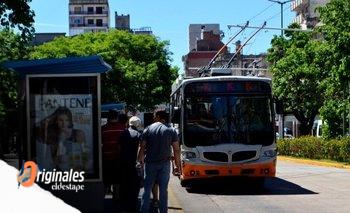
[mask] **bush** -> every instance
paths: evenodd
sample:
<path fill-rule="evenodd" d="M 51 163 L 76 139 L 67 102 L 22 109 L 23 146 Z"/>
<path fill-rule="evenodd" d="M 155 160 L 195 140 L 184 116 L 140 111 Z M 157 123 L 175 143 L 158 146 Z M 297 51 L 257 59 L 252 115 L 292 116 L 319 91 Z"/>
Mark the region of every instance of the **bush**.
<path fill-rule="evenodd" d="M 277 142 L 279 154 L 289 156 L 300 157 L 314 159 L 326 159 L 350 163 L 350 137 L 345 137 L 338 139 L 327 140 L 319 138 L 307 136 L 308 137 L 303 137 L 292 139 L 282 139 Z"/>

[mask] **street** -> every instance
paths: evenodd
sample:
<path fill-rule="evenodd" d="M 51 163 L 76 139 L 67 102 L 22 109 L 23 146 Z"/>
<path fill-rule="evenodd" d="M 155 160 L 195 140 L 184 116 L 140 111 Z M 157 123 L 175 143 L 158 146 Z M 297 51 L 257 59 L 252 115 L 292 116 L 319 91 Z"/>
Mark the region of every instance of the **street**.
<path fill-rule="evenodd" d="M 204 184 L 192 189 L 188 189 L 181 187 L 177 178 L 172 177 L 170 181 L 169 196 L 170 203 L 169 210 L 172 212 L 184 212 L 188 213 L 195 212 L 206 212 L 210 213 L 219 212 L 349 212 L 350 206 L 350 171 L 346 169 L 341 169 L 309 165 L 284 161 L 279 160 L 277 167 L 277 177 L 266 181 L 264 189 L 257 190 L 250 186 L 249 182 L 245 183 L 240 182 L 228 184 L 227 183 L 217 184 L 214 182 Z"/>

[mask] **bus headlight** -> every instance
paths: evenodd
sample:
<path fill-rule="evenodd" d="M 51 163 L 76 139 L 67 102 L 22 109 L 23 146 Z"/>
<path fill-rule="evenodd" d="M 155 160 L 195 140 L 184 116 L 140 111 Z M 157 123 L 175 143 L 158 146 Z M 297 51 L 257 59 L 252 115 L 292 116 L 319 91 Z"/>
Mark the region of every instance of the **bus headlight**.
<path fill-rule="evenodd" d="M 262 157 L 275 157 L 277 154 L 277 150 L 275 149 L 271 149 L 273 150 L 268 150 L 264 151 Z"/>
<path fill-rule="evenodd" d="M 182 158 L 185 159 L 191 159 L 196 158 L 196 153 L 189 151 L 184 151 L 186 152 L 182 152 Z"/>

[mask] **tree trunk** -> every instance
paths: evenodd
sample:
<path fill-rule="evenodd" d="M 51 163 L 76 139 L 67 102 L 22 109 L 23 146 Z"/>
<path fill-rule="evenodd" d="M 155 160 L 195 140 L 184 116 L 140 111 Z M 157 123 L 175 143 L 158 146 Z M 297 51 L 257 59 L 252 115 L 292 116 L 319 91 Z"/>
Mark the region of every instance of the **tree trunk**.
<path fill-rule="evenodd" d="M 312 125 L 309 124 L 309 122 L 301 122 L 299 130 L 300 131 L 300 135 L 303 136 L 307 135 L 311 135 Z"/>
<path fill-rule="evenodd" d="M 302 113 L 298 112 L 293 112 L 294 116 L 297 118 L 300 123 L 300 126 L 299 131 L 301 136 L 310 135 L 311 135 L 311 131 L 313 126 L 314 120 L 317 114 L 317 112 L 313 112 L 310 117 L 305 117 Z"/>

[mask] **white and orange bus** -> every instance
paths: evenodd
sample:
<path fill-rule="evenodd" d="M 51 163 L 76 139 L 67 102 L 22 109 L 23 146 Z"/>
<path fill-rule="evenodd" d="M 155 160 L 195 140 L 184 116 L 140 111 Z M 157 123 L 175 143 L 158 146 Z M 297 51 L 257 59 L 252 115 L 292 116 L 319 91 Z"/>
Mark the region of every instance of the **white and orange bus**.
<path fill-rule="evenodd" d="M 181 143 L 182 174 L 180 175 L 181 185 L 186 187 L 193 181 L 217 177 L 232 177 L 236 176 L 253 177 L 258 183 L 263 184 L 265 177 L 274 177 L 276 172 L 276 140 L 274 128 L 274 107 L 271 88 L 271 82 L 269 78 L 238 76 L 218 76 L 214 77 L 202 77 L 182 80 L 175 83 L 172 88 L 170 114 L 171 122 L 178 132 Z"/>

